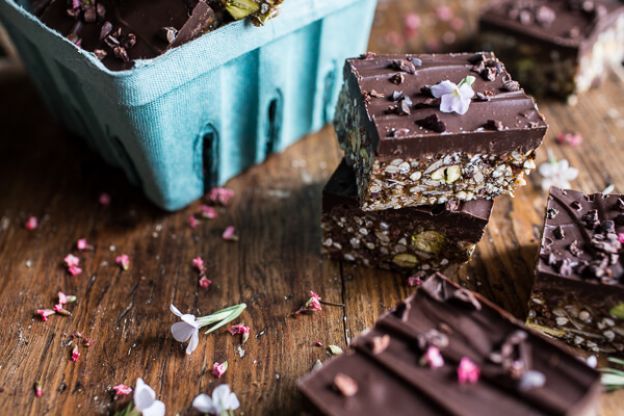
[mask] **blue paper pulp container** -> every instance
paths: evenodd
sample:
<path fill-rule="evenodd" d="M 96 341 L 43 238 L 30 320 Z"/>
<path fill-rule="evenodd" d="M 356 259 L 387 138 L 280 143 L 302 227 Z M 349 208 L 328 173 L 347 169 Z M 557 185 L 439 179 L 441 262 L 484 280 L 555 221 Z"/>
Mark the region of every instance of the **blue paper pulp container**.
<path fill-rule="evenodd" d="M 223 183 L 253 164 L 263 161 L 270 153 L 281 150 L 307 133 L 317 130 L 331 120 L 342 79 L 343 60 L 365 50 L 377 0 L 285 0 L 278 17 L 259 28 L 244 22 L 231 23 L 154 59 L 138 61 L 132 70 L 117 72 L 109 71 L 91 53 L 81 50 L 65 38 L 44 26 L 27 11 L 27 0 L 0 0 L 0 15 L 34 81 L 51 111 L 71 130 L 87 140 L 108 162 L 123 169 L 131 182 L 139 185 L 153 202 L 167 210 L 177 210 L 203 195 L 209 186 Z"/>

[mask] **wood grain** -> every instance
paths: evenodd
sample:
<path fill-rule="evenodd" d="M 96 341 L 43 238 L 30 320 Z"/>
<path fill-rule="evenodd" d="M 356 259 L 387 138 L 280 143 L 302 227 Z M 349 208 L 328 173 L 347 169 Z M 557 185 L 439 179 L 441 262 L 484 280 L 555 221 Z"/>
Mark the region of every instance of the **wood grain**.
<path fill-rule="evenodd" d="M 104 165 L 81 141 L 70 136 L 49 117 L 24 74 L 13 71 L 0 76 L 0 408 L 5 414 L 38 415 L 106 414 L 118 406 L 108 388 L 119 383 L 133 384 L 136 377 L 143 377 L 167 405 L 168 414 L 192 415 L 191 399 L 219 384 L 209 372 L 214 361 L 229 360 L 230 368 L 221 381 L 229 383 L 241 399 L 244 415 L 298 414 L 302 409 L 294 386 L 296 379 L 308 371 L 316 360 L 328 357 L 325 348 L 313 345 L 316 340 L 345 347 L 350 339 L 372 325 L 377 316 L 410 292 L 402 276 L 328 261 L 319 258 L 321 189 L 341 157 L 331 128 L 311 136 L 230 182 L 237 198 L 218 218 L 191 230 L 186 218 L 198 209 L 199 203 L 179 213 L 167 214 L 155 208 L 116 171 Z M 521 317 L 525 316 L 545 200 L 536 174 L 514 198 L 498 198 L 492 220 L 472 263 L 447 273 Z M 612 79 L 601 89 L 584 95 L 575 108 L 552 102 L 540 103 L 551 127 L 537 161 L 544 161 L 547 148 L 581 170 L 574 187 L 589 192 L 601 191 L 608 181 L 624 192 L 624 97 L 622 84 Z M 201 315 L 240 301 L 250 305 L 241 320 L 253 328 L 242 358 L 237 351 L 238 339 L 224 332 L 202 337 L 197 351 L 189 358 L 169 334 L 169 326 L 176 320 L 167 308 L 171 302 L 184 311 Z M 35 308 L 52 306 L 58 289 L 79 296 L 71 317 L 52 316 L 46 323 L 32 317 Z M 72 278 L 63 270 L 62 260 L 80 237 L 88 238 L 96 250 L 81 255 L 85 272 Z M 293 318 L 288 315 L 305 301 L 309 289 L 319 292 L 326 301 L 344 306 L 325 306 L 321 314 Z M 63 342 L 76 330 L 95 339 L 76 364 L 69 361 L 71 350 Z M 200 254 L 206 261 L 213 286 L 207 290 L 200 289 L 190 261 Z M 555 144 L 552 136 L 563 130 L 579 131 L 586 139 L 578 149 Z M 624 392 L 603 396 L 602 415 L 622 415 Z M 225 226 L 235 225 L 241 238 L 236 244 L 219 238 Z M 130 255 L 130 269 L 124 273 L 113 262 L 121 252 Z M 41 218 L 40 228 L 30 233 L 22 225 L 30 214 Z M 112 194 L 112 205 L 103 208 L 97 202 L 100 191 Z M 40 380 L 45 391 L 43 398 L 34 397 L 33 384 Z"/>

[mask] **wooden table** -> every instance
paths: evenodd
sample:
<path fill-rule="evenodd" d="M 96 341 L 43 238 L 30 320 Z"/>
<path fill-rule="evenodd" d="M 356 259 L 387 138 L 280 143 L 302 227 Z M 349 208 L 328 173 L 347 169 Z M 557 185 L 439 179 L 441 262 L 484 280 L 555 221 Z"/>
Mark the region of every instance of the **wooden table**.
<path fill-rule="evenodd" d="M 170 215 L 153 207 L 138 190 L 130 187 L 120 173 L 107 167 L 77 139 L 69 136 L 46 112 L 25 75 L 13 72 L 0 76 L 0 408 L 4 414 L 35 415 L 105 414 L 120 405 L 112 400 L 110 387 L 119 383 L 133 384 L 141 376 L 167 405 L 168 414 L 192 414 L 191 401 L 198 393 L 212 390 L 218 383 L 210 373 L 213 362 L 228 360 L 231 366 L 221 381 L 229 383 L 240 398 L 244 415 L 296 414 L 302 410 L 294 382 L 318 360 L 327 359 L 326 348 L 315 346 L 314 341 L 346 347 L 351 338 L 372 325 L 376 317 L 411 292 L 399 275 L 325 261 L 319 256 L 320 234 L 319 222 L 321 189 L 341 158 L 332 129 L 327 128 L 229 182 L 237 197 L 219 218 L 192 229 L 186 220 L 200 204 Z M 545 202 L 536 173 L 514 199 L 505 196 L 497 200 L 494 215 L 472 263 L 447 273 L 521 317 L 525 314 Z M 574 187 L 592 193 L 613 182 L 617 191 L 624 191 L 624 87 L 613 79 L 602 89 L 583 96 L 575 108 L 556 103 L 541 103 L 551 129 L 537 159 L 544 161 L 547 148 L 581 170 Z M 173 340 L 168 329 L 175 319 L 168 309 L 170 303 L 199 316 L 240 301 L 249 305 L 241 319 L 253 329 L 242 358 L 237 350 L 238 340 L 223 331 L 201 338 L 198 350 L 190 356 L 184 355 L 183 346 Z M 32 317 L 35 309 L 53 305 L 58 290 L 79 296 L 71 317 L 52 316 L 46 323 Z M 85 271 L 79 277 L 69 277 L 61 262 L 82 236 L 95 245 L 95 250 L 80 255 Z M 327 301 L 342 306 L 326 306 L 320 314 L 292 318 L 288 315 L 305 301 L 309 289 L 317 291 Z M 70 361 L 71 350 L 64 341 L 76 330 L 95 340 L 75 364 Z M 196 256 L 204 256 L 214 285 L 207 290 L 199 288 L 190 262 Z M 579 131 L 586 139 L 578 148 L 557 145 L 552 136 L 565 129 Z M 603 395 L 603 415 L 623 414 L 624 391 Z M 240 235 L 239 243 L 224 242 L 220 237 L 225 226 L 235 225 Z M 113 263 L 116 255 L 127 253 L 132 262 L 125 272 Z M 26 231 L 23 222 L 32 214 L 42 222 L 36 231 Z M 97 204 L 100 192 L 110 192 L 113 201 L 107 208 Z M 35 399 L 33 384 L 40 380 L 45 395 Z"/>

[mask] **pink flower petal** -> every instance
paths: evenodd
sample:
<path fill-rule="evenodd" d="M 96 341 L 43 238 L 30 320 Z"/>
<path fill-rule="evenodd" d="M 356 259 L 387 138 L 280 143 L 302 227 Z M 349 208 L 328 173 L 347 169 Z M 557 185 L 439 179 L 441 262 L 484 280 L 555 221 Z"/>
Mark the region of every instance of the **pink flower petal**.
<path fill-rule="evenodd" d="M 197 228 L 199 226 L 199 222 L 195 217 L 194 215 L 190 215 L 187 220 L 190 227 L 193 229 Z"/>
<path fill-rule="evenodd" d="M 561 132 L 555 136 L 556 142 L 560 144 L 566 144 L 572 146 L 579 146 L 583 141 L 583 137 L 581 134 L 574 132 Z"/>
<path fill-rule="evenodd" d="M 119 384 L 117 385 L 112 387 L 112 389 L 115 393 L 115 396 L 118 397 L 129 395 L 133 391 L 132 387 L 128 386 L 124 384 Z"/>
<path fill-rule="evenodd" d="M 423 357 L 423 360 L 426 365 L 433 369 L 438 368 L 444 366 L 444 360 L 438 348 L 434 346 L 429 346 Z"/>
<path fill-rule="evenodd" d="M 404 21 L 405 27 L 410 31 L 416 31 L 420 28 L 421 24 L 421 19 L 419 15 L 415 13 L 409 13 L 405 16 Z"/>
<path fill-rule="evenodd" d="M 205 264 L 204 260 L 200 257 L 198 256 L 192 260 L 192 264 L 195 269 L 199 272 L 205 272 Z"/>
<path fill-rule="evenodd" d="M 223 233 L 222 238 L 227 241 L 237 241 L 238 239 L 238 234 L 237 236 L 235 227 L 231 225 L 227 227 Z"/>
<path fill-rule="evenodd" d="M 60 291 L 58 293 L 58 303 L 61 305 L 67 304 L 68 302 L 67 295 Z"/>
<path fill-rule="evenodd" d="M 622 244 L 624 244 L 624 233 L 619 233 L 618 236 L 618 241 Z"/>
<path fill-rule="evenodd" d="M 74 347 L 71 354 L 71 360 L 72 362 L 76 362 L 79 360 L 80 356 L 80 351 L 78 350 L 78 346 L 74 346 Z"/>
<path fill-rule="evenodd" d="M 227 371 L 228 365 L 227 361 L 226 361 L 222 363 L 215 362 L 213 365 L 212 370 L 212 375 L 217 378 L 217 379 L 222 377 L 225 372 Z"/>
<path fill-rule="evenodd" d="M 130 261 L 128 255 L 124 254 L 120 255 L 115 258 L 115 263 L 120 266 L 122 270 L 127 271 L 129 268 Z"/>
<path fill-rule="evenodd" d="M 444 22 L 446 22 L 452 19 L 453 15 L 454 14 L 452 9 L 448 6 L 444 5 L 441 5 L 436 8 L 436 14 L 438 18 L 439 19 Z"/>
<path fill-rule="evenodd" d="M 234 191 L 228 188 L 220 187 L 215 187 L 217 188 L 212 188 L 209 195 L 209 199 L 214 203 L 218 203 L 225 206 L 229 204 L 230 201 L 235 195 Z"/>
<path fill-rule="evenodd" d="M 472 361 L 467 357 L 462 357 L 458 366 L 457 370 L 457 374 L 458 380 L 460 384 L 464 384 L 468 383 L 473 384 L 478 382 L 480 374 L 480 370 L 478 366 Z"/>
<path fill-rule="evenodd" d="M 91 250 L 94 248 L 88 243 L 87 239 L 83 239 L 85 238 L 77 240 L 76 244 L 76 248 L 80 251 L 84 251 Z"/>
<path fill-rule="evenodd" d="M 74 266 L 79 266 L 80 262 L 80 259 L 72 254 L 68 254 L 64 259 L 64 261 L 66 265 L 68 268 Z"/>
<path fill-rule="evenodd" d="M 43 396 L 43 389 L 40 383 L 36 382 L 34 388 L 35 397 L 39 398 Z"/>
<path fill-rule="evenodd" d="M 227 330 L 232 336 L 239 335 L 249 334 L 250 332 L 250 327 L 247 326 L 243 324 L 237 324 L 235 325 L 231 325 Z"/>
<path fill-rule="evenodd" d="M 418 276 L 411 276 L 407 278 L 407 283 L 409 287 L 417 287 L 421 285 L 422 283 L 422 279 Z"/>
<path fill-rule="evenodd" d="M 56 313 L 54 310 L 48 309 L 37 309 L 35 312 L 36 315 L 40 315 L 39 316 L 44 322 L 48 320 L 48 317 L 55 314 Z"/>
<path fill-rule="evenodd" d="M 202 217 L 208 219 L 215 219 L 218 217 L 218 213 L 216 209 L 214 207 L 206 205 L 202 205 L 200 208 L 201 214 Z"/>
<path fill-rule="evenodd" d="M 32 231 L 38 228 L 39 225 L 38 218 L 34 216 L 30 216 L 25 223 L 25 228 L 30 231 Z"/>
<path fill-rule="evenodd" d="M 75 277 L 76 276 L 81 274 L 83 270 L 78 266 L 71 266 L 67 268 L 70 275 Z"/>
<path fill-rule="evenodd" d="M 99 204 L 103 206 L 107 206 L 110 205 L 111 201 L 111 198 L 109 194 L 107 193 L 101 193 L 98 199 Z"/>
<path fill-rule="evenodd" d="M 199 279 L 198 283 L 200 287 L 206 289 L 210 287 L 213 283 L 213 281 L 209 279 L 205 276 L 203 276 Z"/>

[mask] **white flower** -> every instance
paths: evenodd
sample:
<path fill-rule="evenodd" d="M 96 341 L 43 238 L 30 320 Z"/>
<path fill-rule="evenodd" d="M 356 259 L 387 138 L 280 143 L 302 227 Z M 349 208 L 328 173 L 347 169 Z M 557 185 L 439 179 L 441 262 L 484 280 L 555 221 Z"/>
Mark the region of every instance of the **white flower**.
<path fill-rule="evenodd" d="M 223 384 L 215 388 L 212 394 L 212 397 L 206 394 L 199 394 L 193 401 L 193 407 L 201 413 L 221 416 L 224 415 L 228 415 L 230 411 L 238 409 L 240 405 L 235 393 L 231 392 L 229 385 Z"/>
<path fill-rule="evenodd" d="M 144 416 L 165 416 L 165 406 L 163 402 L 156 400 L 156 395 L 153 389 L 143 382 L 142 378 L 138 378 L 136 384 L 133 398 L 135 409 L 139 411 Z"/>
<path fill-rule="evenodd" d="M 552 154 L 549 154 L 549 161 L 544 163 L 539 166 L 539 173 L 543 178 L 541 184 L 543 190 L 548 191 L 553 186 L 564 189 L 569 189 L 571 186 L 569 182 L 577 178 L 579 172 L 577 168 L 570 167 L 569 162 L 565 159 L 557 161 Z"/>
<path fill-rule="evenodd" d="M 431 87 L 431 93 L 436 98 L 441 98 L 440 111 L 447 113 L 455 112 L 461 115 L 465 114 L 468 110 L 472 98 L 475 94 L 472 85 L 476 78 L 472 76 L 468 76 L 456 84 L 448 80 L 443 81 Z"/>
<path fill-rule="evenodd" d="M 186 354 L 190 354 L 197 348 L 199 341 L 199 333 L 200 325 L 194 315 L 190 314 L 182 314 L 174 305 L 170 305 L 170 311 L 180 318 L 181 322 L 174 323 L 171 327 L 171 332 L 176 341 L 184 343 L 188 342 L 186 350 Z"/>

